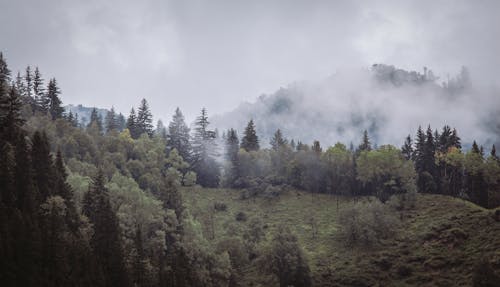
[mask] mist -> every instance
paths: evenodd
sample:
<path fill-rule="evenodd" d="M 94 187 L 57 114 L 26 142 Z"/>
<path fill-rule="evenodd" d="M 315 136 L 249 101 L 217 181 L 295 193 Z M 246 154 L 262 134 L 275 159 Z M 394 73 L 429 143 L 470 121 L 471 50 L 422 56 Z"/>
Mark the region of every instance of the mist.
<path fill-rule="evenodd" d="M 498 109 L 500 102 L 498 89 L 477 84 L 466 67 L 446 79 L 440 79 L 430 70 L 411 72 L 385 65 L 378 65 L 378 69 L 371 67 L 342 70 L 322 80 L 295 82 L 268 95 L 262 95 L 253 103 L 246 103 L 229 113 L 213 118 L 213 124 L 220 129 L 237 128 L 241 133 L 249 120 L 254 118 L 263 146 L 267 144 L 278 127 L 288 139 L 295 139 L 310 144 L 315 140 L 319 140 L 323 146 L 330 146 L 337 142 L 358 144 L 365 128 L 368 132 L 374 144 L 391 144 L 400 146 L 409 133 L 413 138 L 420 125 L 424 130 L 429 126 L 440 131 L 444 124 L 456 128 L 465 147 L 469 146 L 474 140 L 488 148 L 494 143 L 499 144 L 499 132 Z"/>

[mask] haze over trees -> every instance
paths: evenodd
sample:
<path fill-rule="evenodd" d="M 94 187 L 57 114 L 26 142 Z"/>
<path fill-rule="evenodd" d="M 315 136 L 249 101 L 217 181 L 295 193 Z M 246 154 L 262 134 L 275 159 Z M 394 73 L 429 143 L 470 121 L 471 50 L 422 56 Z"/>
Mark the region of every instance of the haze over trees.
<path fill-rule="evenodd" d="M 89 110 L 88 121 L 83 121 L 71 110 L 65 111 L 56 78 L 49 79 L 46 89 L 40 69 L 28 67 L 23 77 L 19 72 L 14 80 L 4 57 L 0 55 L 0 277 L 4 286 L 256 286 L 317 286 L 333 282 L 343 285 L 360 285 L 360 277 L 346 271 L 354 268 L 340 261 L 356 256 L 343 251 L 354 248 L 368 248 L 367 256 L 376 256 L 368 267 L 375 266 L 381 270 L 367 272 L 367 282 L 382 272 L 390 272 L 384 280 L 421 280 L 411 272 L 423 266 L 447 278 L 443 266 L 452 265 L 461 271 L 446 270 L 479 286 L 496 282 L 498 267 L 488 256 L 498 245 L 498 211 L 489 211 L 500 206 L 500 162 L 495 145 L 484 147 L 474 141 L 470 148 L 463 146 L 460 132 L 447 125 L 439 129 L 429 126 L 404 133 L 400 140 L 401 149 L 391 144 L 381 144 L 368 129 L 358 128 L 359 142 L 350 144 L 338 142 L 331 146 L 316 140 L 304 143 L 300 137 L 291 138 L 278 126 L 267 141 L 259 135 L 260 125 L 248 118 L 244 129 L 229 128 L 220 135 L 211 123 L 206 108 L 202 109 L 190 129 L 178 107 L 167 127 L 160 121 L 155 129 L 148 101 L 143 98 L 126 119 L 112 107 L 104 115 L 97 107 Z M 383 65 L 373 67 L 376 78 L 391 85 L 429 85 L 434 88 L 436 79 L 430 70 L 421 73 L 409 73 Z M 435 254 L 412 257 L 418 264 L 391 267 L 402 256 L 413 256 L 407 243 L 422 239 L 437 252 L 447 246 L 457 261 L 453 264 Z M 467 90 L 471 83 L 464 69 L 460 76 L 439 87 L 454 96 Z M 453 210 L 456 220 L 442 214 L 428 227 L 427 214 L 418 214 L 421 209 L 436 214 L 436 205 L 432 199 L 465 211 Z M 341 250 L 335 258 L 343 268 L 330 261 L 331 246 L 321 245 L 333 239 Z M 483 259 L 475 252 L 466 255 L 460 246 L 479 244 Z M 469 230 L 476 224 L 481 224 L 480 239 Z M 273 108 L 280 110 L 288 104 L 284 96 L 281 103 Z M 394 256 L 394 248 L 402 248 L 400 256 Z M 272 221 L 279 213 L 290 216 Z M 400 229 L 412 228 L 406 236 Z M 424 224 L 426 234 L 420 234 Z M 281 205 L 292 201 L 295 205 Z"/>

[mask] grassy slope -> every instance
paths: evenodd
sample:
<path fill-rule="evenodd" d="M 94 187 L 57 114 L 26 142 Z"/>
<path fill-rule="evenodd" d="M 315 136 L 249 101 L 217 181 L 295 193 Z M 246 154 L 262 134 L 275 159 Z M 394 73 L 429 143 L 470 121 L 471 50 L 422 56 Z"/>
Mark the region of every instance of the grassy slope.
<path fill-rule="evenodd" d="M 352 199 L 331 197 L 327 195 L 316 195 L 295 191 L 283 195 L 278 199 L 260 198 L 241 200 L 239 190 L 215 189 L 185 188 L 183 193 L 186 204 L 191 213 L 202 223 L 207 237 L 216 239 L 222 235 L 233 232 L 238 234 L 249 221 L 239 223 L 235 219 L 236 214 L 241 211 L 245 212 L 249 217 L 260 216 L 265 224 L 268 235 L 279 224 L 286 224 L 297 234 L 300 242 L 308 257 L 313 276 L 314 286 L 470 286 L 472 270 L 478 259 L 485 254 L 489 255 L 495 269 L 500 274 L 500 222 L 494 221 L 492 212 L 459 199 L 437 195 L 419 195 L 415 209 L 402 214 L 402 223 L 395 238 L 382 242 L 380 246 L 369 248 L 348 248 L 336 237 L 338 209 L 337 200 L 341 209 L 353 203 Z M 245 285 L 252 285 L 260 277 L 255 268 L 249 268 L 245 275 Z M 228 208 L 226 212 L 213 212 L 213 202 L 225 202 Z M 312 234 L 311 217 L 317 222 L 318 234 L 313 238 Z M 207 218 L 214 218 L 213 223 Z"/>

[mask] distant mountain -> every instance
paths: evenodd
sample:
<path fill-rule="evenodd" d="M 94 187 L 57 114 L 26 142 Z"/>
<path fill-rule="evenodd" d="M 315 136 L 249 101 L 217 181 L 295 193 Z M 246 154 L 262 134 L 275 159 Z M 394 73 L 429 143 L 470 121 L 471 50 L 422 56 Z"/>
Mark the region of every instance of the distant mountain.
<path fill-rule="evenodd" d="M 487 122 L 491 122 L 491 116 L 485 116 L 495 112 L 488 95 L 473 87 L 468 70 L 464 67 L 458 75 L 441 83 L 431 70 L 424 68 L 423 73 L 403 70 L 389 65 L 375 64 L 370 69 L 343 71 L 317 82 L 298 82 L 279 89 L 273 94 L 260 96 L 254 103 L 243 103 L 231 112 L 211 118 L 211 123 L 221 131 L 231 128 L 236 128 L 240 136 L 250 118 L 254 120 L 262 144 L 266 146 L 276 129 L 280 128 L 286 137 L 311 144 L 313 140 L 320 140 L 323 146 L 333 145 L 337 140 L 346 144 L 352 142 L 355 146 L 360 140 L 363 130 L 368 130 L 373 142 L 382 144 L 389 143 L 399 146 L 409 133 L 414 135 L 419 125 L 425 128 L 430 124 L 432 128 L 440 130 L 446 124 L 457 128 L 460 134 L 471 135 L 465 141 L 479 140 L 484 144 L 498 143 L 498 136 L 488 132 Z M 498 123 L 498 119 L 493 119 L 493 126 Z"/>
<path fill-rule="evenodd" d="M 71 104 L 64 107 L 66 113 L 69 113 L 70 111 L 74 114 L 78 114 L 78 118 L 80 123 L 84 125 L 88 124 L 90 120 L 90 116 L 92 111 L 94 107 L 87 107 L 83 106 L 80 104 L 75 106 Z M 106 115 L 108 111 L 107 109 L 97 108 L 98 113 L 102 118 L 104 120 Z"/>

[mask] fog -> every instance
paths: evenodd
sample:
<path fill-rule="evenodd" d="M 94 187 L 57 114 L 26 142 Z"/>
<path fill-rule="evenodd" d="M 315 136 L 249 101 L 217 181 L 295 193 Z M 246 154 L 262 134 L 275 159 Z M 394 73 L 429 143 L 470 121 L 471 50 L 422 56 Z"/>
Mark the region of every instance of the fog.
<path fill-rule="evenodd" d="M 269 95 L 263 95 L 254 103 L 243 104 L 233 111 L 213 119 L 214 125 L 224 129 L 232 127 L 240 130 L 240 136 L 249 119 L 254 119 L 263 145 L 267 145 L 274 132 L 279 128 L 283 131 L 286 137 L 310 144 L 315 140 L 319 140 L 326 147 L 339 142 L 357 145 L 360 141 L 363 131 L 367 129 L 374 144 L 391 144 L 400 146 L 408 134 L 414 136 L 419 126 L 425 130 L 430 125 L 432 129 L 440 131 L 445 124 L 457 129 L 463 143 L 467 148 L 474 140 L 488 148 L 494 143 L 499 144 L 500 121 L 498 118 L 500 103 L 498 90 L 492 90 L 480 85 L 474 85 L 467 70 L 442 82 L 432 76 L 424 76 L 426 72 L 409 72 L 385 65 L 378 65 L 377 68 L 343 70 L 321 81 L 294 83 Z"/>
<path fill-rule="evenodd" d="M 254 102 L 260 94 L 269 94 L 294 82 L 320 82 L 333 75 L 355 81 L 354 85 L 336 85 L 335 89 L 343 90 L 305 93 L 313 98 L 303 100 L 306 105 L 319 104 L 325 117 L 331 116 L 326 112 L 336 106 L 332 121 L 340 120 L 350 109 L 364 111 L 369 107 L 373 109 L 371 117 L 385 117 L 387 133 L 379 136 L 390 143 L 420 124 L 437 126 L 446 120 L 460 123 L 464 137 L 477 124 L 474 120 L 466 121 L 465 107 L 474 108 L 477 113 L 485 114 L 480 102 L 493 95 L 490 91 L 499 85 L 498 76 L 500 41 L 497 30 L 500 25 L 500 2 L 492 0 L 478 1 L 454 0 L 436 1 L 283 1 L 163 1 L 147 0 L 143 1 L 19 0 L 0 0 L 0 47 L 13 71 L 23 70 L 26 65 L 38 65 L 45 78 L 56 77 L 61 86 L 64 103 L 115 109 L 125 114 L 144 97 L 150 102 L 153 114 L 167 122 L 178 105 L 190 123 L 202 107 L 206 107 L 211 115 L 228 113 L 244 102 Z M 421 70 L 423 66 L 431 67 L 442 80 L 457 73 L 463 64 L 470 68 L 475 86 L 481 86 L 481 93 L 459 99 L 450 108 L 447 103 L 438 101 L 431 108 L 418 105 L 434 99 L 429 94 L 406 102 L 383 92 L 370 92 L 367 81 L 360 81 L 365 75 L 352 71 L 367 70 L 373 63 L 388 63 L 407 70 Z M 332 135 L 331 139 L 350 139 L 347 131 L 343 136 Z M 346 101 L 347 93 L 357 94 L 357 87 L 364 91 Z M 406 125 L 400 122 L 401 117 L 409 118 Z M 489 106 L 499 103 L 496 95 Z M 481 137 L 485 135 L 474 134 L 466 136 Z M 411 91 L 403 93 L 410 98 Z M 345 73 L 357 75 L 341 76 Z"/>

